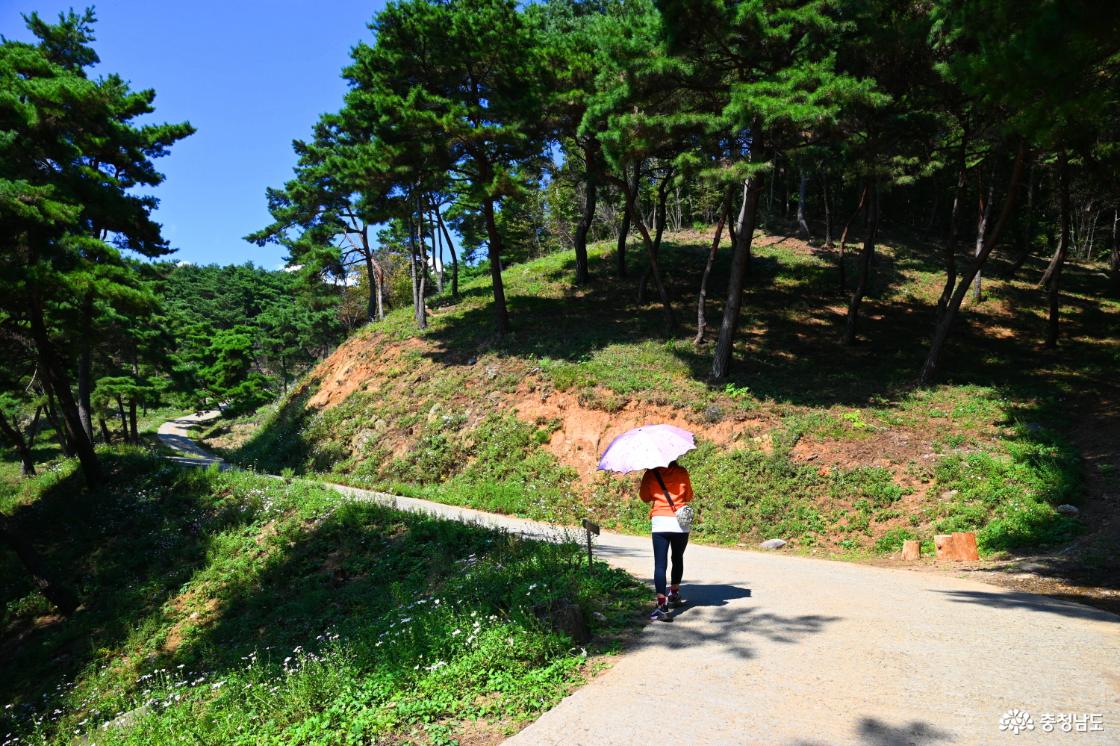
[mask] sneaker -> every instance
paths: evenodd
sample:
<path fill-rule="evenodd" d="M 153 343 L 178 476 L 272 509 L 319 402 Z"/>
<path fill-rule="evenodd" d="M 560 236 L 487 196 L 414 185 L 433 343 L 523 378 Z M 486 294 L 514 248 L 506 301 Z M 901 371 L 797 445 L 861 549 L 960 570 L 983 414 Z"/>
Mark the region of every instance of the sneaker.
<path fill-rule="evenodd" d="M 649 617 L 650 621 L 659 621 L 670 622 L 673 620 L 673 616 L 665 604 L 659 606 L 655 606 Z"/>
<path fill-rule="evenodd" d="M 684 607 L 686 603 L 679 593 L 671 593 L 668 597 L 667 605 L 673 609 Z"/>

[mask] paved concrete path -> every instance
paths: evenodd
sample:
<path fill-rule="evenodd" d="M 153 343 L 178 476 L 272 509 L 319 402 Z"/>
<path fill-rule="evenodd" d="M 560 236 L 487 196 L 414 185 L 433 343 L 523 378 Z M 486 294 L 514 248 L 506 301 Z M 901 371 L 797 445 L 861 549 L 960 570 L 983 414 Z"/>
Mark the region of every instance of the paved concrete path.
<path fill-rule="evenodd" d="M 165 422 L 158 428 L 157 435 L 162 443 L 183 455 L 168 457 L 171 461 L 185 465 L 204 468 L 216 464 L 222 469 L 228 469 L 229 465 L 197 444 L 190 436 L 190 430 L 218 418 L 221 414 L 215 410 L 185 416 Z"/>
<path fill-rule="evenodd" d="M 1120 617 L 1077 604 L 945 576 L 767 553 L 749 552 L 695 545 L 687 549 L 684 594 L 690 603 L 673 622 L 647 625 L 636 644 L 609 669 L 508 741 L 512 744 L 771 744 L 798 746 L 842 744 L 1120 744 Z M 553 541 L 574 530 L 392 495 L 329 485 L 352 498 L 501 528 Z M 597 539 L 597 556 L 644 579 L 653 570 L 648 538 L 605 533 Z M 1017 734 L 999 729 L 1002 715 L 1014 707 L 1030 713 L 1034 729 Z M 1081 726 L 1101 731 L 1063 733 L 1058 715 L 1101 720 Z M 1045 732 L 1047 714 L 1055 717 L 1053 732 Z"/>

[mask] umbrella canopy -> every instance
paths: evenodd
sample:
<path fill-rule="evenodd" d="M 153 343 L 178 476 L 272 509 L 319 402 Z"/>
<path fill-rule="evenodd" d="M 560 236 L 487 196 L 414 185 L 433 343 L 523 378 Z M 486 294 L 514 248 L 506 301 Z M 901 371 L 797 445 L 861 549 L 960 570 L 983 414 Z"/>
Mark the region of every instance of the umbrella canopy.
<path fill-rule="evenodd" d="M 641 426 L 616 437 L 602 455 L 597 469 L 623 473 L 651 468 L 664 467 L 683 454 L 695 447 L 694 437 L 692 433 L 681 428 L 665 424 Z"/>

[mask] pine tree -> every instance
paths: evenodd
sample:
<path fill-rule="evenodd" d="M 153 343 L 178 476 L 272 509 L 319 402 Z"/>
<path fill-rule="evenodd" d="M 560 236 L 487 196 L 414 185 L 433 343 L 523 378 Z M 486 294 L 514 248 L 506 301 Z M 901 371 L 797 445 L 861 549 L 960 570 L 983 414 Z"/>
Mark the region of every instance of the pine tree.
<path fill-rule="evenodd" d="M 710 131 L 721 133 L 726 155 L 715 169 L 714 177 L 726 183 L 742 182 L 743 194 L 734 228 L 735 236 L 728 293 L 710 374 L 713 380 L 722 380 L 728 375 L 748 268 L 753 234 L 758 222 L 758 201 L 767 177 L 779 157 L 805 147 L 817 133 L 834 128 L 848 108 L 858 103 L 870 105 L 880 97 L 871 82 L 837 70 L 834 48 L 844 26 L 837 18 L 832 0 L 765 0 L 761 2 L 706 0 L 661 0 L 663 31 L 673 52 L 691 59 L 694 67 L 715 78 L 709 85 L 717 87 L 727 103 L 723 108 L 700 111 Z"/>
<path fill-rule="evenodd" d="M 353 62 L 344 73 L 353 85 L 346 106 L 351 136 L 377 147 L 390 167 L 394 184 L 392 194 L 406 206 L 403 215 L 413 215 L 417 225 L 424 212 L 424 196 L 455 181 L 457 195 L 465 208 L 481 216 L 486 232 L 497 332 L 504 335 L 511 329 L 502 279 L 503 240 L 497 215 L 504 200 L 524 188 L 523 177 L 534 170 L 527 165 L 542 158 L 543 124 L 539 45 L 534 32 L 509 0 L 452 0 L 438 3 L 410 0 L 388 5 L 371 24 L 377 39 L 373 45 L 361 44 L 353 50 Z"/>
<path fill-rule="evenodd" d="M 100 467 L 71 386 L 72 361 L 68 359 L 65 340 L 79 334 L 96 299 L 110 299 L 130 291 L 131 273 L 122 251 L 155 258 L 170 251 L 150 213 L 158 203 L 154 197 L 134 195 L 133 188 L 158 185 L 164 177 L 154 169 L 153 159 L 166 154 L 170 145 L 194 131 L 190 124 L 135 125 L 134 120 L 153 111 L 154 90 L 134 91 L 117 75 L 91 80 L 85 69 L 99 61 L 91 46 L 94 14 L 89 10 L 80 15 L 70 11 L 52 25 L 33 14 L 25 18 L 38 43 L 3 41 L 0 50 L 0 123 L 0 228 L 5 249 L 0 258 L 0 321 L 34 340 L 41 378 L 61 410 L 68 441 L 75 449 L 89 484 L 100 480 Z"/>
<path fill-rule="evenodd" d="M 332 275 L 345 278 L 353 266 L 360 266 L 365 275 L 368 292 L 366 321 L 382 320 L 384 316 L 385 269 L 370 233 L 382 216 L 376 199 L 385 188 L 386 178 L 376 159 L 369 158 L 368 149 L 347 141 L 339 115 L 324 115 L 316 125 L 310 142 L 296 140 L 292 145 L 298 157 L 294 178 L 278 189 L 269 188 L 265 194 L 274 223 L 244 237 L 255 244 L 277 243 L 288 249 L 288 264 L 301 266 L 306 275 Z"/>

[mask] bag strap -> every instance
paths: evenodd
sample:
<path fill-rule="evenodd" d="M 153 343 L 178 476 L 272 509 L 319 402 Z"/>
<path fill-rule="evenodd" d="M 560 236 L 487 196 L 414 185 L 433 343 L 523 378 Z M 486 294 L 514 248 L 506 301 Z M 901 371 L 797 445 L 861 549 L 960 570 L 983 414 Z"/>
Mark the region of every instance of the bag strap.
<path fill-rule="evenodd" d="M 653 472 L 670 506 L 671 510 L 676 511 L 675 505 L 665 483 L 661 477 L 659 468 L 655 468 Z"/>

